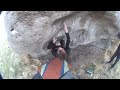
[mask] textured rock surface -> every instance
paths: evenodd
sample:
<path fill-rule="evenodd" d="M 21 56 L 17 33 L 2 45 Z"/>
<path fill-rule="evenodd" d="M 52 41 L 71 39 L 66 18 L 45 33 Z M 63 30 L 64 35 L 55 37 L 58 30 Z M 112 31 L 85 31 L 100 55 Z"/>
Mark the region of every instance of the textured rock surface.
<path fill-rule="evenodd" d="M 32 56 L 34 58 L 40 58 L 45 57 L 50 60 L 50 53 L 46 48 L 47 45 L 53 36 L 59 37 L 63 36 L 64 39 L 66 39 L 65 36 L 63 29 L 63 21 L 64 23 L 65 21 L 68 26 L 70 31 L 71 43 L 70 42 L 71 53 L 69 59 L 69 61 L 76 67 L 72 70 L 74 74 L 81 78 L 113 78 L 111 74 L 111 77 L 107 77 L 108 74 L 105 73 L 107 69 L 107 65 L 102 65 L 105 63 L 104 62 L 108 61 L 116 49 L 119 43 L 118 40 L 117 36 L 116 36 L 120 30 L 120 12 L 118 11 L 90 11 L 45 11 L 16 11 L 18 12 L 12 11 L 7 11 L 5 15 L 5 25 L 8 37 L 8 42 L 9 40 L 10 45 L 17 53 L 26 55 L 28 54 Z M 89 75 L 86 75 L 84 69 L 90 66 L 95 66 L 95 72 L 94 70 L 95 75 L 93 77 L 89 77 Z M 100 72 L 99 74 L 98 76 L 98 72 Z M 44 61 L 44 59 L 41 60 Z"/>
<path fill-rule="evenodd" d="M 91 43 L 92 43 L 95 45 L 100 42 L 101 43 L 97 46 L 99 47 L 100 45 L 102 49 L 103 48 L 106 46 L 102 44 L 106 44 L 107 42 L 104 43 L 104 39 L 107 41 L 106 39 L 109 39 L 115 36 L 118 32 L 118 28 L 119 28 L 116 24 L 115 20 L 113 16 L 109 17 L 107 16 L 111 14 L 112 13 L 108 14 L 107 12 L 86 12 L 88 11 L 81 12 L 75 11 L 77 12 L 65 11 L 57 11 L 59 12 L 53 11 L 30 11 L 32 12 L 26 11 L 11 12 L 6 12 L 5 20 L 6 22 L 6 28 L 8 35 L 8 39 L 10 43 L 12 48 L 15 49 L 16 52 L 22 54 L 30 54 L 31 56 L 36 58 L 47 55 L 49 51 L 46 48 L 46 46 L 48 42 L 54 36 L 59 37 L 64 35 L 65 37 L 63 30 L 63 22 L 66 22 L 69 27 L 70 31 L 71 41 L 70 47 L 73 48 L 75 48 L 80 45 L 85 45 Z"/>
<path fill-rule="evenodd" d="M 46 49 L 46 44 L 50 39 L 58 30 L 55 30 L 51 25 L 53 22 L 55 18 L 56 21 L 56 19 L 68 14 L 70 12 L 48 12 L 50 11 L 30 12 L 28 11 L 24 12 L 20 11 L 22 12 L 6 12 L 5 21 L 7 21 L 6 24 L 6 28 L 8 35 L 8 39 L 10 43 L 12 48 L 16 50 L 17 53 L 24 54 L 29 54 L 36 58 L 42 56 L 47 55 L 48 51 Z"/>

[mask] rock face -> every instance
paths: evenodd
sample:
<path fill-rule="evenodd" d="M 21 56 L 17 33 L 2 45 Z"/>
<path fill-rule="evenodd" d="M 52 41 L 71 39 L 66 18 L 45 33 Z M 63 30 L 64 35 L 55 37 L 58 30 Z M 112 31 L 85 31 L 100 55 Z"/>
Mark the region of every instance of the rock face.
<path fill-rule="evenodd" d="M 46 48 L 47 43 L 50 39 L 51 38 L 60 30 L 58 29 L 53 27 L 52 23 L 57 19 L 63 17 L 72 12 L 60 12 L 50 11 L 52 12 L 46 11 L 34 12 L 24 11 L 26 12 L 19 11 L 21 12 L 6 12 L 5 20 L 6 22 L 6 28 L 8 35 L 8 39 L 12 48 L 18 53 L 23 54 L 28 54 L 35 58 L 37 58 L 48 54 L 48 50 Z"/>
<path fill-rule="evenodd" d="M 93 65 L 93 66 L 104 63 L 104 62 L 108 61 L 116 49 L 119 43 L 119 39 L 117 37 L 118 32 L 120 32 L 120 12 L 118 11 L 7 11 L 5 15 L 5 25 L 8 37 L 8 41 L 9 41 L 11 47 L 19 54 L 30 55 L 34 58 L 40 58 L 44 57 L 49 58 L 50 54 L 50 51 L 45 47 L 49 44 L 48 43 L 54 36 L 59 38 L 62 37 L 66 40 L 65 35 L 63 29 L 63 22 L 65 22 L 68 26 L 70 34 L 71 40 L 70 46 L 71 50 L 69 62 L 70 60 L 74 65 L 84 69 L 85 67 L 86 69 L 86 65 Z M 80 68 L 80 72 L 78 69 L 78 72 L 82 75 L 83 72 Z M 86 78 L 84 74 L 83 77 L 81 76 L 82 78 Z M 96 78 L 98 77 L 93 77 Z"/>
<path fill-rule="evenodd" d="M 116 21 L 118 12 L 107 12 L 103 11 L 99 12 L 76 11 L 31 11 L 7 11 L 5 16 L 5 20 L 6 28 L 8 35 L 8 39 L 12 48 L 18 53 L 23 54 L 28 54 L 35 58 L 38 58 L 42 56 L 46 56 L 49 52 L 46 48 L 46 47 L 48 43 L 52 38 L 54 36 L 58 37 L 63 36 L 65 36 L 63 29 L 63 22 L 67 22 L 65 23 L 69 26 L 71 41 L 70 47 L 73 49 L 79 46 L 80 45 L 86 45 L 91 43 L 93 45 L 98 47 L 102 49 L 105 49 L 108 45 L 106 44 L 110 43 L 112 38 L 116 38 L 115 35 L 117 35 L 119 28 L 119 22 Z"/>

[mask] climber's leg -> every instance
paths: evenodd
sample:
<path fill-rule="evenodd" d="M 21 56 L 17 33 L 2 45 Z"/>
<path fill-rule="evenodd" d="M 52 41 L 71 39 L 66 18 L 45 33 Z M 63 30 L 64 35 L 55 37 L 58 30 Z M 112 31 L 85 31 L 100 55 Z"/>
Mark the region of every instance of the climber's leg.
<path fill-rule="evenodd" d="M 108 63 L 111 63 L 117 55 L 117 51 L 116 51 L 111 58 L 110 61 L 106 62 Z"/>
<path fill-rule="evenodd" d="M 77 79 L 77 77 L 73 75 L 71 71 L 69 71 L 59 79 Z"/>
<path fill-rule="evenodd" d="M 3 11 L 0 11 L 0 15 L 2 12 Z"/>
<path fill-rule="evenodd" d="M 0 79 L 3 79 L 1 75 L 0 73 Z"/>
<path fill-rule="evenodd" d="M 32 79 L 43 79 L 39 72 L 37 72 L 33 77 Z"/>
<path fill-rule="evenodd" d="M 113 65 L 112 63 L 112 67 L 111 65 L 110 69 L 114 67 L 116 65 L 120 58 L 120 55 L 118 55 L 114 63 Z"/>

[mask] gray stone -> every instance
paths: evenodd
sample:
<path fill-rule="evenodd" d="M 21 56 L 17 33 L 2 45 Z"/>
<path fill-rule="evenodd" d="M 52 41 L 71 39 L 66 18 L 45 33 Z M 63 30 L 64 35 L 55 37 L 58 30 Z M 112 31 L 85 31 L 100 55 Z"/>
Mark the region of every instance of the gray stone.
<path fill-rule="evenodd" d="M 7 11 L 5 15 L 5 23 L 6 29 L 8 36 L 8 40 L 10 44 L 10 45 L 17 53 L 22 54 L 28 54 L 32 56 L 33 58 L 37 58 L 45 56 L 50 52 L 46 47 L 47 46 L 49 41 L 55 36 L 59 38 L 59 37 L 64 36 L 64 39 L 66 39 L 65 36 L 63 29 L 63 22 L 67 22 L 66 23 L 68 26 L 70 31 L 70 35 L 71 39 L 70 48 L 74 49 L 80 45 L 84 45 L 91 44 L 96 46 L 104 50 L 111 41 L 111 39 L 115 39 L 117 37 L 115 37 L 119 31 L 119 21 L 115 19 L 119 17 L 118 13 L 120 12 L 99 11 L 93 12 L 94 11 L 89 12 L 91 11 Z"/>
<path fill-rule="evenodd" d="M 92 65 L 85 68 L 86 75 L 87 74 L 89 74 L 91 78 L 94 74 L 95 66 Z"/>

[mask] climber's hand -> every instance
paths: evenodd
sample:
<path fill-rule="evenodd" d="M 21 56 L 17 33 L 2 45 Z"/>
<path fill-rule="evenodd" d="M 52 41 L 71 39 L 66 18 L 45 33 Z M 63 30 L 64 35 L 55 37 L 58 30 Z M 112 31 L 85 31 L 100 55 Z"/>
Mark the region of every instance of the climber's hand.
<path fill-rule="evenodd" d="M 53 37 L 53 43 L 55 43 L 57 39 L 56 37 Z"/>
<path fill-rule="evenodd" d="M 64 27 L 65 33 L 68 33 L 68 28 L 66 24 L 67 23 L 64 23 Z"/>

